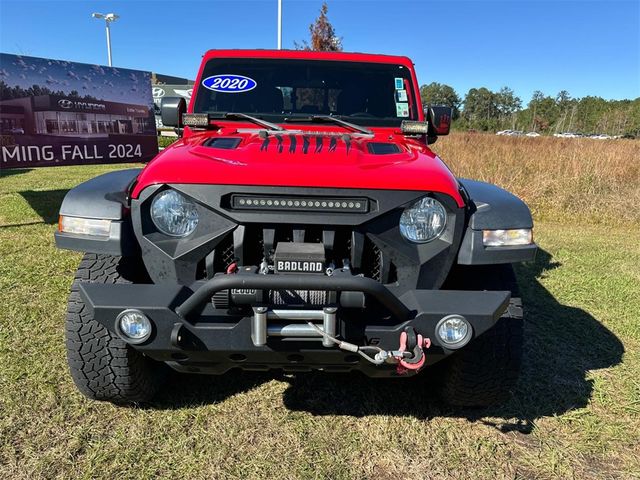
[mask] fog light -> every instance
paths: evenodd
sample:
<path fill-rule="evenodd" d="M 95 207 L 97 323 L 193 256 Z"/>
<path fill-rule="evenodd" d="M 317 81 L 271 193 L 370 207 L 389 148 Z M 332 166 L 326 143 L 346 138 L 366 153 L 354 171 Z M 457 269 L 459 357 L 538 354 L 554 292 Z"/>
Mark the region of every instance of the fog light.
<path fill-rule="evenodd" d="M 116 326 L 118 330 L 127 341 L 131 343 L 141 343 L 145 341 L 150 337 L 152 330 L 151 322 L 141 311 L 134 309 L 128 309 L 121 312 L 116 319 Z"/>
<path fill-rule="evenodd" d="M 462 315 L 449 315 L 441 319 L 436 326 L 436 332 L 443 345 L 447 348 L 452 349 L 460 348 L 468 343 L 472 335 L 472 327 Z"/>

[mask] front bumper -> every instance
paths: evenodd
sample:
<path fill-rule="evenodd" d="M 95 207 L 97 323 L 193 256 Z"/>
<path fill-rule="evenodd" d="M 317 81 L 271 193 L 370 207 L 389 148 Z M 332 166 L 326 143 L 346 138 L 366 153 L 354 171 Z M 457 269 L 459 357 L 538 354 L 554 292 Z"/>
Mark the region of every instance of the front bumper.
<path fill-rule="evenodd" d="M 85 283 L 80 285 L 81 294 L 96 320 L 119 336 L 115 318 L 125 309 L 135 308 L 143 312 L 153 323 L 153 333 L 146 342 L 131 346 L 154 359 L 166 362 L 178 371 L 221 374 L 234 367 L 252 370 L 282 369 L 286 371 L 302 371 L 316 369 L 331 371 L 360 370 L 370 376 L 392 376 L 397 371 L 391 365 L 376 366 L 351 353 L 340 350 L 305 329 L 305 319 L 324 318 L 331 321 L 338 338 L 359 345 L 374 345 L 390 350 L 398 348 L 400 335 L 408 326 L 431 340 L 431 347 L 426 353 L 426 364 L 432 364 L 453 352 L 437 339 L 435 332 L 437 322 L 449 314 L 462 315 L 471 326 L 474 339 L 493 326 L 509 305 L 510 292 L 492 291 L 411 290 L 397 297 L 385 286 L 369 278 L 356 276 L 276 275 L 220 275 L 208 281 L 195 284 L 190 288 L 178 285 L 115 284 L 111 285 Z M 257 289 L 309 289 L 336 292 L 337 303 L 318 310 L 300 309 L 275 310 L 272 305 L 255 305 L 250 308 L 215 309 L 210 299 L 217 292 L 234 288 Z M 340 307 L 339 298 L 346 292 L 361 292 L 366 295 L 368 307 L 361 309 Z M 264 332 L 265 339 L 255 341 Z M 257 311 L 266 314 L 258 319 Z"/>

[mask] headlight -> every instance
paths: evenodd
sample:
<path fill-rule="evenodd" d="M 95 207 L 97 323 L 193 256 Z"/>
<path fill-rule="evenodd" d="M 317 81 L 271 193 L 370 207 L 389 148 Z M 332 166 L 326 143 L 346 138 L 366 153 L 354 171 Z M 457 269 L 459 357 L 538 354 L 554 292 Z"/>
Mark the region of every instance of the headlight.
<path fill-rule="evenodd" d="M 431 241 L 440 236 L 444 230 L 446 225 L 446 211 L 440 202 L 432 198 L 424 197 L 403 211 L 400 221 L 400 231 L 403 237 L 412 242 L 423 243 Z"/>
<path fill-rule="evenodd" d="M 156 227 L 163 233 L 170 236 L 183 237 L 192 233 L 195 229 L 198 223 L 198 215 L 195 203 L 188 199 L 186 197 L 174 190 L 165 190 L 156 196 L 152 202 L 151 207 L 151 218 Z"/>

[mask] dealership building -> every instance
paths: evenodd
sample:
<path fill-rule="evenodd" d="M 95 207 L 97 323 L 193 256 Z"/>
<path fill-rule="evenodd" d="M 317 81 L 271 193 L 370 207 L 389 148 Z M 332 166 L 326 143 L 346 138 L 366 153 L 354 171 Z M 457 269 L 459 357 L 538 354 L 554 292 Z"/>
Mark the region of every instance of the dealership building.
<path fill-rule="evenodd" d="M 52 95 L 41 95 L 0 101 L 0 123 L 3 133 L 18 129 L 27 135 L 31 134 L 94 138 L 122 134 L 141 134 L 156 135 L 152 109 L 148 106 L 77 98 Z"/>

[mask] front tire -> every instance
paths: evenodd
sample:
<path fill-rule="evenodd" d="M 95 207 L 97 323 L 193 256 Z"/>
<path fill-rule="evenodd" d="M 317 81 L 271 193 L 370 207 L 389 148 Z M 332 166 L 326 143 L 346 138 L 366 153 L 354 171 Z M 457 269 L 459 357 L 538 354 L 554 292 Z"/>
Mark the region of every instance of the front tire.
<path fill-rule="evenodd" d="M 133 258 L 93 254 L 85 254 L 78 268 L 71 288 L 66 319 L 66 346 L 68 363 L 73 380 L 79 390 L 90 399 L 107 401 L 118 404 L 128 404 L 148 401 L 154 396 L 161 384 L 164 374 L 164 365 L 154 361 L 135 350 L 93 318 L 80 294 L 79 283 L 102 283 L 107 284 L 140 282 L 146 280 L 146 272 L 140 262 Z"/>
<path fill-rule="evenodd" d="M 513 292 L 509 306 L 494 327 L 471 341 L 469 345 L 454 353 L 442 364 L 440 394 L 444 401 L 451 405 L 467 407 L 486 407 L 504 402 L 510 397 L 518 379 L 522 360 L 523 328 L 523 312 L 515 275 L 512 265 L 492 265 L 488 266 L 459 268 L 447 282 L 447 288 L 465 290 L 504 290 Z"/>

